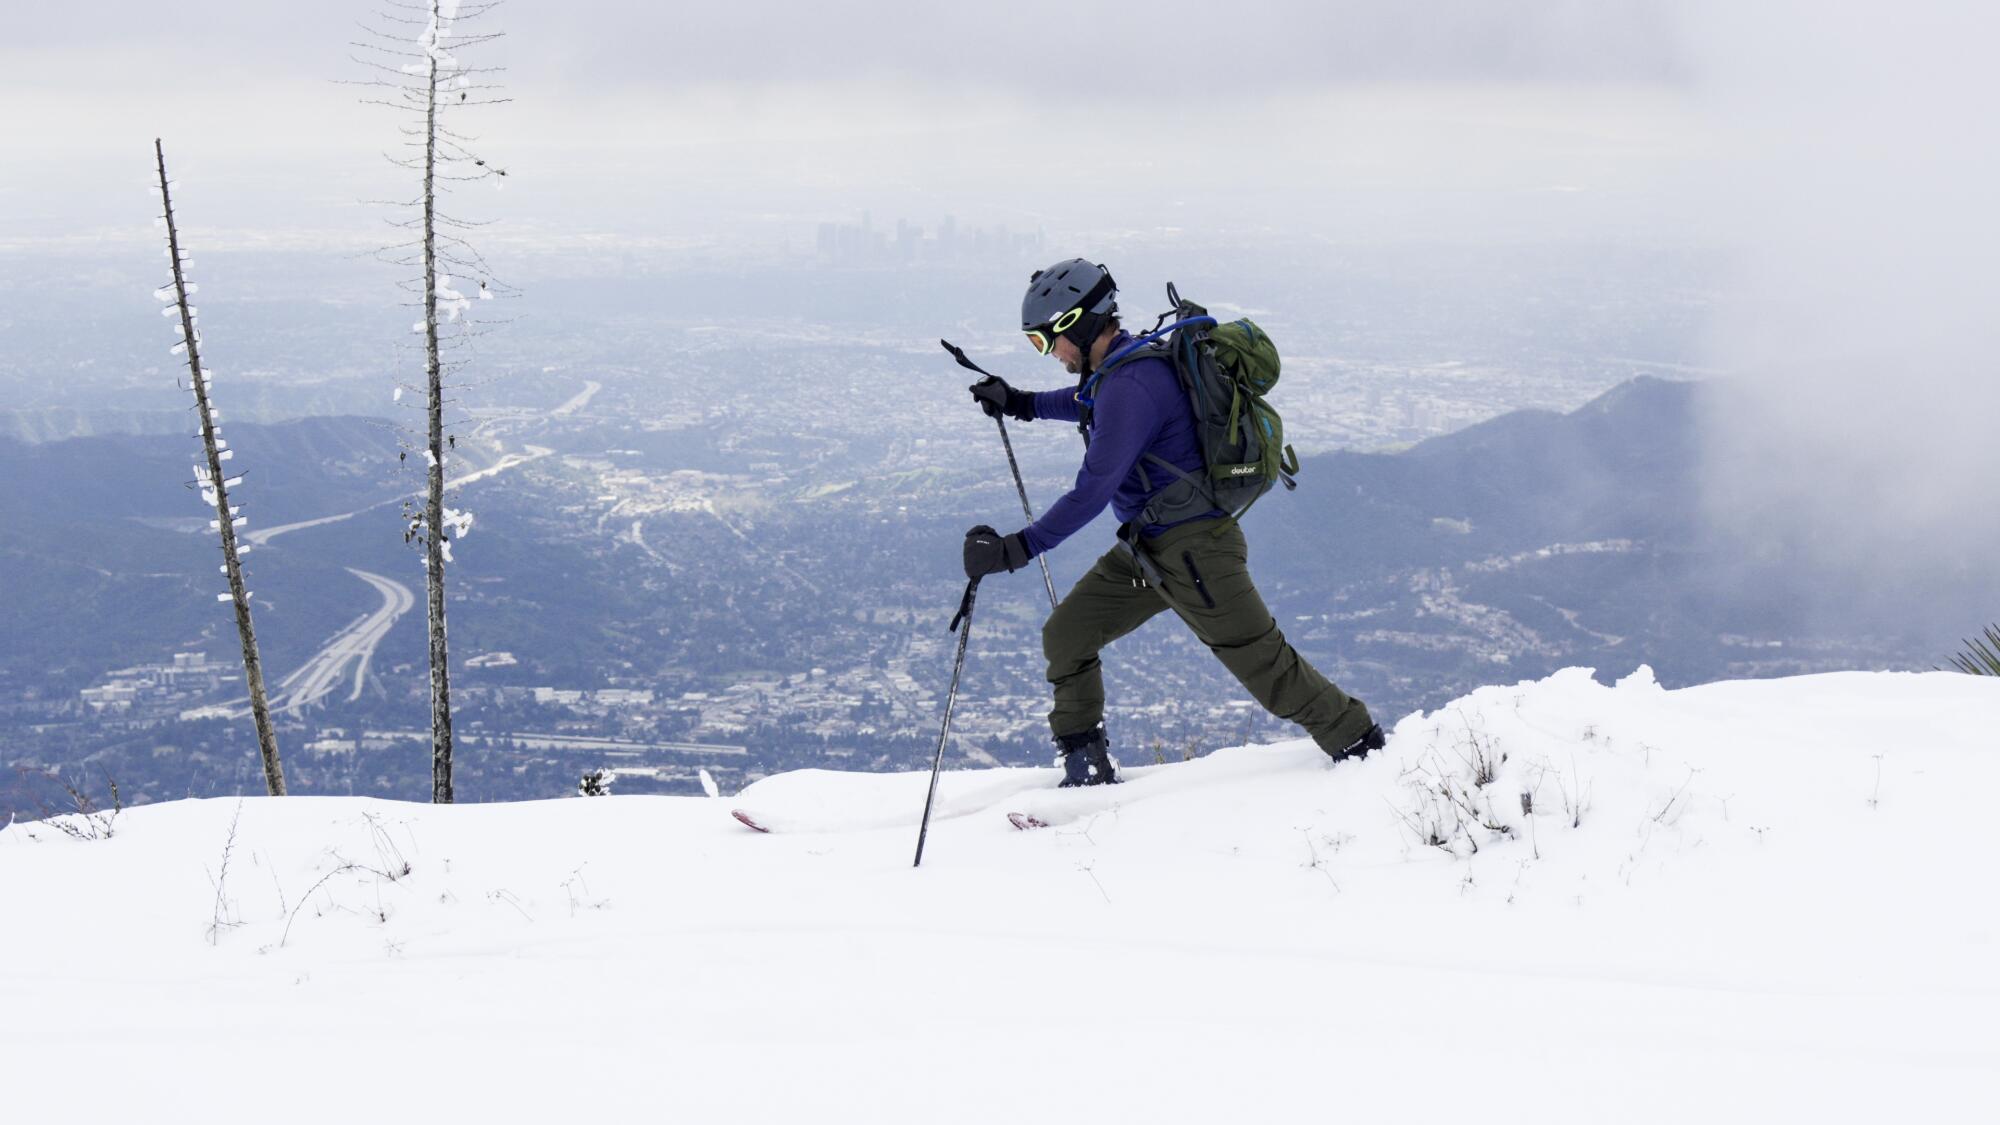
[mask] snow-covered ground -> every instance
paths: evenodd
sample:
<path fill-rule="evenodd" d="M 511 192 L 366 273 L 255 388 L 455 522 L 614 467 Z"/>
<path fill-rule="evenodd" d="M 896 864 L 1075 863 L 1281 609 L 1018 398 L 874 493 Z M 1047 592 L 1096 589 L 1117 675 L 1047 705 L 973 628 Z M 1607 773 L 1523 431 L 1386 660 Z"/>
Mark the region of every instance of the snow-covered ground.
<path fill-rule="evenodd" d="M 0 1102 L 13 1120 L 590 1121 L 2000 1121 L 2000 876 L 1991 844 L 2000 784 L 2000 679 L 1855 673 L 1661 691 L 1644 670 L 1610 687 L 1575 669 L 1536 683 L 1483 689 L 1437 713 L 1404 719 L 1375 758 L 1331 769 L 1307 742 L 1224 750 L 1197 761 L 1136 768 L 1114 789 L 1053 792 L 1054 770 L 962 770 L 946 774 L 923 868 L 910 867 L 926 776 L 805 772 L 773 777 L 727 799 L 621 798 L 449 807 L 323 798 L 188 801 L 124 812 L 109 840 L 77 841 L 40 824 L 0 832 Z M 748 808 L 781 830 L 758 836 L 728 816 Z M 1016 832 L 1007 811 L 1038 814 L 1051 828 Z"/>

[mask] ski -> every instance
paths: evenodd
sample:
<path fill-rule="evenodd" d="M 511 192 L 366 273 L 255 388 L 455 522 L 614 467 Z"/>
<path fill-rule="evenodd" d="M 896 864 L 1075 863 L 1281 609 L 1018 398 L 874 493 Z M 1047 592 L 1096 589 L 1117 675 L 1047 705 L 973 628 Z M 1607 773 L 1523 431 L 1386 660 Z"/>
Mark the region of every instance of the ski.
<path fill-rule="evenodd" d="M 1008 819 L 1013 827 L 1020 830 L 1030 830 L 1050 827 L 1050 823 L 1033 815 L 1019 812 L 1009 812 Z M 743 826 L 761 834 L 771 834 L 774 830 L 757 819 L 751 812 L 741 809 L 731 809 L 731 816 Z"/>

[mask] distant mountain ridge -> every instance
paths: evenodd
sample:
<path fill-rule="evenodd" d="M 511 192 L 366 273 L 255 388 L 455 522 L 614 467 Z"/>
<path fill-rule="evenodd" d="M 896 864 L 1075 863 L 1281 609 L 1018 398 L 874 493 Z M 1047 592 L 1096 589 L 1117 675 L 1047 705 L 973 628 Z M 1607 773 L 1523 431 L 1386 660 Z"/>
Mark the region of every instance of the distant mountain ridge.
<path fill-rule="evenodd" d="M 188 433 L 178 437 L 155 434 L 116 434 L 32 444 L 0 436 L 0 471 L 14 487 L 0 495 L 0 515 L 70 522 L 111 517 L 166 518 L 203 515 L 198 496 L 187 485 L 202 454 L 190 416 Z M 242 496 L 263 524 L 316 517 L 378 501 L 420 483 L 413 472 L 405 482 L 397 479 L 399 431 L 394 422 L 379 418 L 336 415 L 265 425 L 225 422 L 222 432 L 237 454 L 226 467 L 247 476 Z"/>
<path fill-rule="evenodd" d="M 59 406 L 0 411 L 0 440 L 37 444 L 111 434 L 153 435 L 179 428 L 179 418 L 190 413 L 185 410 L 138 406 L 119 408 Z"/>
<path fill-rule="evenodd" d="M 1550 543 L 1615 538 L 1689 538 L 1698 524 L 1698 442 L 1696 412 L 1701 385 L 1646 377 L 1623 384 L 1569 414 L 1532 410 L 1513 412 L 1392 454 L 1341 452 L 1303 458 L 1300 490 L 1289 497 L 1267 499 L 1255 515 L 1287 522 L 1286 537 L 1303 537 L 1312 555 L 1345 570 L 1444 563 L 1540 547 Z M 1442 524 L 1441 520 L 1470 522 L 1469 531 Z"/>
<path fill-rule="evenodd" d="M 0 655 L 0 671 L 55 682 L 68 691 L 107 669 L 142 662 L 182 647 L 205 647 L 220 658 L 234 642 L 213 599 L 219 586 L 217 537 L 203 530 L 213 515 L 190 485 L 202 447 L 188 435 L 108 435 L 32 445 L 0 437 L 0 516 L 11 532 L 0 548 L 0 620 L 9 642 Z M 361 417 L 324 417 L 270 425 L 228 424 L 223 431 L 237 454 L 225 466 L 247 478 L 232 495 L 256 529 L 365 508 L 418 486 L 418 473 L 397 474 L 398 432 L 389 420 Z M 281 566 L 267 566 L 268 555 L 252 555 L 247 562 L 257 600 L 266 658 L 286 668 L 352 615 L 366 591 L 333 560 L 295 553 Z M 315 597 L 323 591 L 342 591 L 340 598 Z"/>
<path fill-rule="evenodd" d="M 1492 681 L 1494 662 L 1507 662 L 1524 675 L 1546 674 L 1567 663 L 1627 667 L 1649 662 L 1672 684 L 1848 668 L 1930 668 L 1992 609 L 1984 567 L 1922 551 L 1898 557 L 1910 580 L 1887 585 L 1755 528 L 1733 533 L 1719 529 L 1707 511 L 1705 490 L 1722 486 L 1705 476 L 1703 413 L 1720 408 L 1721 385 L 1645 378 L 1622 384 L 1573 412 L 1517 411 L 1392 454 L 1341 452 L 1305 458 L 1296 494 L 1265 499 L 1251 515 L 1253 565 L 1281 614 L 1333 616 L 1309 636 L 1364 687 L 1377 677 L 1392 699 L 1418 700 Z"/>
<path fill-rule="evenodd" d="M 1641 378 L 1568 413 L 1518 411 L 1396 453 L 1335 453 L 1306 458 L 1298 491 L 1269 496 L 1248 515 L 1252 570 L 1278 621 L 1313 662 L 1389 718 L 1478 687 L 1586 664 L 1620 675 L 1646 663 L 1670 686 L 1840 668 L 1932 668 L 1986 612 L 1982 569 L 1906 590 L 1803 576 L 1798 557 L 1721 537 L 1703 516 L 1702 417 L 1714 386 Z M 929 610 L 953 597 L 958 503 L 950 486 L 873 511 L 866 495 L 806 504 L 773 500 L 722 514 L 690 503 L 623 509 L 588 465 L 636 438 L 612 428 L 536 435 L 569 454 L 473 487 L 480 527 L 453 595 L 470 610 L 452 619 L 464 652 L 510 652 L 519 664 L 482 674 L 488 683 L 660 686 L 705 692 L 745 675 L 783 676 L 879 659 L 878 630 L 894 645 L 920 644 Z M 189 479 L 197 444 L 192 437 L 94 437 L 31 447 L 0 438 L 0 465 L 11 485 L 0 508 L 14 534 L 0 546 L 0 623 L 9 639 L 0 671 L 11 692 L 69 699 L 108 670 L 200 649 L 222 658 L 233 643 L 217 605 L 216 547 Z M 418 485 L 422 458 L 399 463 L 401 430 L 383 419 L 329 416 L 272 426 L 231 425 L 252 530 L 373 508 L 363 516 L 282 537 L 249 563 L 269 667 L 297 666 L 378 597 L 349 567 L 413 585 L 421 576 L 394 500 Z M 1015 613 L 1023 648 L 1005 673 L 1022 692 L 1041 690 L 1031 634 L 1046 608 L 1017 575 Z M 392 630 L 377 658 L 383 670 L 422 660 L 420 614 Z M 1160 646 L 1148 658 L 1173 660 L 1172 675 L 1219 675 L 1206 653 Z M 709 464 L 717 449 L 676 445 L 657 459 L 671 469 Z M 840 585 L 802 593 L 796 586 L 827 562 L 845 568 Z M 1055 563 L 1081 567 L 1103 546 L 1079 542 Z"/>

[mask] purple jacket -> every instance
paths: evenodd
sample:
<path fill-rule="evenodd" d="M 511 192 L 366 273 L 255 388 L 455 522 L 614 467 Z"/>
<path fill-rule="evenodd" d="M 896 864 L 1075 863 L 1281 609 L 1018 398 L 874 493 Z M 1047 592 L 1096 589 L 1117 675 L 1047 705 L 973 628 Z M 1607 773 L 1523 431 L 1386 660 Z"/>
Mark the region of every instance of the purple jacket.
<path fill-rule="evenodd" d="M 1180 478 L 1159 465 L 1146 463 L 1144 481 L 1139 470 L 1142 456 L 1151 452 L 1199 478 L 1205 469 L 1192 410 L 1170 361 L 1155 355 L 1123 362 L 1099 380 L 1095 389 L 1089 446 L 1074 487 L 1022 532 L 1031 557 L 1047 552 L 1096 517 L 1109 502 L 1121 523 L 1135 518 L 1152 498 Z M 1033 393 L 1036 418 L 1076 421 L 1081 412 L 1074 387 Z M 1119 332 L 1108 355 L 1130 341 L 1129 333 Z M 1148 524 L 1143 533 L 1154 536 L 1166 528 Z"/>

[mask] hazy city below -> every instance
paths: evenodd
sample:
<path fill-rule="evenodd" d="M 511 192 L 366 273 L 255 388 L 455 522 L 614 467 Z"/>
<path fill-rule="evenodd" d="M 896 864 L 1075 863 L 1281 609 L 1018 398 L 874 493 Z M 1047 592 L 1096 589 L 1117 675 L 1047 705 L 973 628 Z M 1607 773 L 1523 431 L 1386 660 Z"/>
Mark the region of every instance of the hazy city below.
<path fill-rule="evenodd" d="M 1021 522 L 998 439 L 937 339 L 947 337 L 1023 387 L 1061 386 L 1067 377 L 1020 343 L 1014 313 L 1029 270 L 1062 252 L 1044 232 L 870 215 L 802 230 L 798 244 L 743 253 L 522 254 L 505 263 L 524 292 L 466 339 L 450 412 L 457 500 L 477 521 L 449 573 L 465 799 L 563 794 L 586 772 L 609 768 L 622 786 L 691 792 L 702 768 L 731 787 L 783 767 L 893 768 L 924 760 L 936 737 L 962 529 Z M 1716 549 L 1696 529 L 1695 411 L 1686 395 L 1623 394 L 1600 404 L 1615 434 L 1590 436 L 1591 418 L 1559 419 L 1575 437 L 1496 434 L 1413 461 L 1402 450 L 1523 410 L 1563 415 L 1622 388 L 1700 377 L 1696 339 L 1721 267 L 1711 255 L 1600 246 L 1357 246 L 1219 236 L 1107 241 L 1129 324 L 1149 326 L 1169 280 L 1220 312 L 1256 317 L 1285 351 L 1278 401 L 1306 465 L 1299 494 L 1270 497 L 1250 519 L 1253 565 L 1279 618 L 1311 657 L 1390 719 L 1485 683 L 1590 661 L 1612 675 L 1652 662 L 1667 683 L 1846 666 L 1911 666 L 1935 636 L 1876 638 L 1805 615 L 1739 611 L 1704 568 Z M 205 577 L 204 515 L 182 482 L 193 441 L 144 263 L 101 253 L 53 254 L 8 295 L 7 447 L 23 482 L 77 502 L 16 513 L 41 549 L 7 554 L 7 579 L 28 596 L 0 681 L 20 804 L 34 799 L 39 771 L 94 764 L 140 800 L 256 785 L 230 631 Z M 243 459 L 253 588 L 295 790 L 418 793 L 428 766 L 420 567 L 401 537 L 401 499 L 418 489 L 416 368 L 387 267 L 323 252 L 239 250 L 198 256 L 206 358 Z M 1107 661 L 1117 753 L 1135 759 L 1171 758 L 1285 733 L 1171 620 L 1119 642 Z M 988 583 L 954 737 L 965 760 L 1028 762 L 1048 754 L 1039 630 L 1046 594 L 1026 573 Z M 1082 447 L 1067 424 L 1014 425 L 1012 437 L 1038 508 L 1067 488 Z M 1051 556 L 1064 590 L 1111 541 L 1105 518 Z"/>

